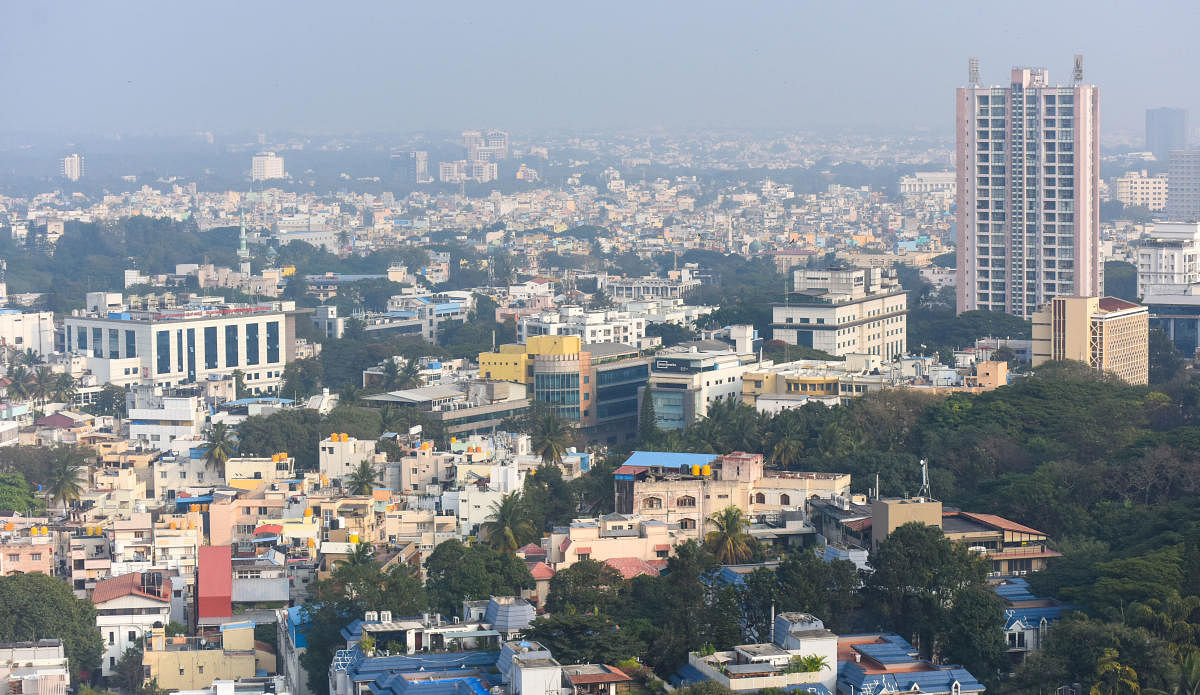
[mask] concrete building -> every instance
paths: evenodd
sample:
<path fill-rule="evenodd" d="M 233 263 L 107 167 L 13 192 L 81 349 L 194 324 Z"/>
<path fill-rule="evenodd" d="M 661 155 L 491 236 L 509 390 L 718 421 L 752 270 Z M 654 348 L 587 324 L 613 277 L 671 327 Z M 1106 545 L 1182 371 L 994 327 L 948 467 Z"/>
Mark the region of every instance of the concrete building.
<path fill-rule="evenodd" d="M 1166 212 L 1166 219 L 1173 221 L 1191 222 L 1200 221 L 1200 148 L 1171 151 L 1168 162 L 1168 194 Z"/>
<path fill-rule="evenodd" d="M 476 379 L 448 384 L 439 384 L 366 396 L 365 400 L 415 408 L 427 413 L 428 417 L 443 424 L 450 434 L 459 435 L 492 432 L 506 419 L 519 416 L 528 411 L 531 401 L 528 394 L 529 388 L 526 384 L 483 379 Z"/>
<path fill-rule="evenodd" d="M 194 395 L 180 396 L 171 395 L 158 386 L 136 385 L 126 395 L 127 416 L 129 423 L 129 438 L 166 452 L 176 440 L 196 441 L 202 438 L 208 414 L 200 398 Z"/>
<path fill-rule="evenodd" d="M 69 662 L 61 639 L 42 639 L 36 642 L 0 643 L 0 690 L 11 695 L 67 695 L 71 682 Z"/>
<path fill-rule="evenodd" d="M 822 621 L 809 614 L 794 612 L 784 612 L 775 616 L 773 627 L 774 641 L 769 643 L 737 645 L 730 650 L 706 654 L 691 652 L 688 657 L 688 664 L 702 679 L 713 681 L 735 692 L 754 692 L 771 687 L 796 692 L 832 692 L 838 673 L 838 636 L 825 628 Z M 797 658 L 816 656 L 824 658 L 824 665 L 815 671 L 805 671 L 794 667 Z"/>
<path fill-rule="evenodd" d="M 56 565 L 56 546 L 48 528 L 44 526 L 34 526 L 20 529 L 10 528 L 6 525 L 5 530 L 0 530 L 0 576 L 10 576 L 18 574 L 37 573 L 54 576 Z"/>
<path fill-rule="evenodd" d="M 54 337 L 55 329 L 53 312 L 23 312 L 12 309 L 0 309 L 0 347 L 15 352 L 23 352 L 30 349 L 42 357 L 46 357 L 55 351 Z"/>
<path fill-rule="evenodd" d="M 550 405 L 558 415 L 574 423 L 588 435 L 600 439 L 632 439 L 636 430 L 638 391 L 647 382 L 649 374 L 648 359 L 641 357 L 637 348 L 619 343 L 584 344 L 576 335 L 547 335 L 529 337 L 524 344 L 501 345 L 498 352 L 481 353 L 479 357 L 480 373 L 484 378 L 518 382 L 533 388 L 534 399 Z"/>
<path fill-rule="evenodd" d="M 907 293 L 901 288 L 893 275 L 886 275 L 881 268 L 847 268 L 819 269 L 797 268 L 792 271 L 796 302 L 773 305 L 772 318 L 773 337 L 789 344 L 817 349 L 836 356 L 858 353 L 877 355 L 888 361 L 907 352 Z"/>
<path fill-rule="evenodd" d="M 1116 179 L 1116 199 L 1126 206 L 1137 206 L 1144 207 L 1151 211 L 1161 211 L 1166 208 L 1168 195 L 1168 175 L 1164 173 L 1151 176 L 1144 170 L 1125 173 Z"/>
<path fill-rule="evenodd" d="M 670 271 L 669 276 L 664 278 L 654 276 L 638 278 L 618 278 L 603 275 L 600 279 L 599 286 L 612 300 L 655 298 L 653 299 L 684 299 L 702 285 L 702 281 L 692 273 L 692 269 L 686 267 L 678 270 Z"/>
<path fill-rule="evenodd" d="M 611 565 L 621 570 L 632 561 L 645 564 L 657 571 L 673 553 L 675 546 L 693 537 L 659 520 L 647 520 L 636 514 L 611 513 L 605 516 L 591 519 L 574 519 L 569 526 L 556 528 L 542 541 L 546 563 L 557 572 L 583 559 L 605 562 L 614 561 Z"/>
<path fill-rule="evenodd" d="M 273 152 L 262 152 L 252 157 L 251 181 L 266 181 L 286 178 L 284 163 L 284 158 Z"/>
<path fill-rule="evenodd" d="M 105 311 L 65 318 L 66 351 L 88 355 L 90 368 L 103 381 L 116 382 L 119 377 L 166 387 L 203 380 L 212 375 L 230 375 L 240 369 L 250 395 L 275 391 L 281 383 L 284 366 L 293 358 L 295 337 L 294 318 L 273 305 L 198 304 L 165 311 Z"/>
<path fill-rule="evenodd" d="M 523 343 L 533 336 L 580 336 L 584 343 L 621 343 L 638 347 L 645 336 L 646 320 L 642 317 L 619 311 L 589 311 L 577 306 L 560 307 L 556 313 L 548 312 L 522 317 L 517 324 L 517 340 Z"/>
<path fill-rule="evenodd" d="M 143 666 L 148 680 L 156 680 L 159 686 L 168 691 L 191 690 L 206 688 L 216 680 L 231 680 L 254 677 L 256 670 L 256 647 L 254 639 L 254 623 L 250 621 L 228 623 L 220 626 L 218 638 L 220 648 L 213 648 L 212 637 L 166 636 L 163 626 L 153 627 L 144 643 Z"/>
<path fill-rule="evenodd" d="M 91 597 L 97 613 L 97 623 L 104 645 L 102 657 L 102 676 L 113 676 L 116 665 L 127 648 L 141 646 L 145 637 L 156 627 L 163 628 L 170 622 L 172 581 L 160 572 L 134 572 L 98 582 Z"/>
<path fill-rule="evenodd" d="M 947 193 L 953 195 L 957 190 L 957 179 L 955 171 L 940 171 L 938 172 L 916 172 L 911 175 L 902 177 L 899 181 L 899 191 L 902 195 L 936 193 Z"/>
<path fill-rule="evenodd" d="M 375 465 L 380 472 L 386 462 L 386 454 L 376 454 L 376 442 L 371 440 L 360 440 L 345 433 L 334 433 L 319 443 L 319 470 L 322 475 L 330 480 L 345 483 L 350 475 L 365 461 Z"/>
<path fill-rule="evenodd" d="M 1001 311 L 1028 318 L 1040 306 L 1056 296 L 1100 294 L 1099 201 L 1099 88 L 1082 82 L 1082 57 L 1077 57 L 1074 79 L 1067 85 L 1051 85 L 1048 70 L 1037 68 L 1013 68 L 1008 86 L 984 86 L 979 83 L 977 64 L 973 64 L 968 86 L 957 89 L 956 163 L 957 181 L 957 304 L 959 312 L 979 309 Z"/>
<path fill-rule="evenodd" d="M 76 152 L 63 158 L 60 162 L 60 172 L 63 177 L 70 181 L 75 182 L 84 176 L 86 170 L 84 157 Z"/>
<path fill-rule="evenodd" d="M 694 351 L 683 353 L 661 352 L 650 361 L 650 375 L 647 385 L 642 391 L 640 399 L 648 396 L 652 399 L 657 427 L 667 430 L 679 430 L 698 419 L 707 415 L 710 404 L 725 399 L 740 399 L 742 395 L 742 374 L 758 365 L 755 355 L 729 352 Z"/>
<path fill-rule="evenodd" d="M 659 452 L 634 452 L 614 474 L 615 512 L 622 514 L 638 514 L 645 521 L 657 520 L 679 529 L 691 538 L 702 538 L 707 520 L 715 513 L 731 505 L 738 507 L 749 517 L 756 519 L 781 519 L 785 512 L 805 509 L 805 501 L 812 497 L 830 498 L 849 494 L 850 476 L 845 474 L 774 471 L 764 472 L 762 455 L 736 452 L 724 456 Z"/>
<path fill-rule="evenodd" d="M 1180 108 L 1161 107 L 1146 110 L 1145 121 L 1145 149 L 1153 154 L 1159 162 L 1167 161 L 1170 152 L 1188 148 L 1188 110 Z"/>
<path fill-rule="evenodd" d="M 1033 367 L 1038 366 L 1050 360 L 1076 360 L 1097 369 L 1114 374 L 1131 384 L 1148 384 L 1148 335 L 1149 315 L 1147 307 L 1112 297 L 1057 297 L 1033 315 Z"/>
<path fill-rule="evenodd" d="M 1190 286 L 1200 284 L 1200 222 L 1156 222 L 1136 244 L 1137 295 L 1149 304 L 1154 297 L 1186 294 Z"/>

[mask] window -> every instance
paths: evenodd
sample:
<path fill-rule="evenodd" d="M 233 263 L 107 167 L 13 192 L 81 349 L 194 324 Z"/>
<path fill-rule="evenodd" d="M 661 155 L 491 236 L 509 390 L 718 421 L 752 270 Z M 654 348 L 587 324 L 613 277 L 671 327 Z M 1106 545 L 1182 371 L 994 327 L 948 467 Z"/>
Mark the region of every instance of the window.
<path fill-rule="evenodd" d="M 661 498 L 655 497 L 646 497 L 643 502 L 643 508 L 650 509 L 659 509 L 663 506 Z"/>
<path fill-rule="evenodd" d="M 696 501 L 694 497 L 690 496 L 684 496 L 677 499 L 677 507 L 696 507 Z"/>
<path fill-rule="evenodd" d="M 204 351 L 204 364 L 206 369 L 214 369 L 218 368 L 217 329 L 215 326 L 211 326 L 203 328 Z"/>
<path fill-rule="evenodd" d="M 225 328 L 225 339 L 226 367 L 237 367 L 239 364 L 239 352 L 238 345 L 239 329 L 237 325 L 227 325 Z"/>
<path fill-rule="evenodd" d="M 160 375 L 170 373 L 171 369 L 170 354 L 170 335 L 169 331 L 162 330 L 156 332 L 156 373 Z"/>
<path fill-rule="evenodd" d="M 40 553 L 34 553 L 32 554 L 31 555 L 31 561 L 35 561 L 35 562 L 43 560 L 42 559 L 42 554 Z"/>
<path fill-rule="evenodd" d="M 19 562 L 20 560 L 20 555 L 18 554 L 9 554 L 7 559 L 11 562 Z"/>
<path fill-rule="evenodd" d="M 279 330 L 279 321 L 273 321 L 266 324 L 266 348 L 267 354 L 266 359 L 268 363 L 275 363 L 280 361 Z"/>
<path fill-rule="evenodd" d="M 128 631 L 128 641 L 133 642 L 137 640 L 137 636 L 136 631 L 132 630 Z"/>
<path fill-rule="evenodd" d="M 132 358 L 137 356 L 136 337 L 135 331 L 131 330 L 124 330 L 125 346 L 125 358 Z"/>
<path fill-rule="evenodd" d="M 246 324 L 245 343 L 246 341 L 246 364 L 249 366 L 259 364 L 259 324 L 255 323 Z"/>
<path fill-rule="evenodd" d="M 577 558 L 581 561 L 585 561 L 590 559 L 590 554 L 588 553 L 580 553 Z"/>
<path fill-rule="evenodd" d="M 688 530 L 696 528 L 696 520 L 689 518 L 685 518 L 680 520 L 679 525 L 680 529 L 686 529 Z"/>
<path fill-rule="evenodd" d="M 111 631 L 108 634 L 108 644 L 111 645 L 115 645 L 115 632 Z"/>
<path fill-rule="evenodd" d="M 766 496 L 760 492 L 755 494 L 754 499 L 754 503 L 759 504 L 766 504 Z"/>
<path fill-rule="evenodd" d="M 790 496 L 787 494 L 780 494 L 780 504 L 785 506 L 791 504 L 790 500 Z"/>
<path fill-rule="evenodd" d="M 103 328 L 92 328 L 92 344 L 93 356 L 98 357 L 102 357 Z"/>

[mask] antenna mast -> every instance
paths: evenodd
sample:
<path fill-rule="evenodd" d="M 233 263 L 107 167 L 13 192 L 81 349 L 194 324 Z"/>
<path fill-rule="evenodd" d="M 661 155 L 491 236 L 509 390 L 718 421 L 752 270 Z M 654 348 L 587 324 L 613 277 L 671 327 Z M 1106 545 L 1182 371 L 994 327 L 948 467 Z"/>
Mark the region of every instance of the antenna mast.
<path fill-rule="evenodd" d="M 932 499 L 928 478 L 928 464 L 926 459 L 920 459 L 922 478 L 922 485 L 918 494 L 919 497 L 927 499 Z"/>
<path fill-rule="evenodd" d="M 1074 62 L 1073 79 L 1075 83 L 1082 83 L 1083 79 L 1083 54 L 1076 54 L 1074 57 Z"/>
<path fill-rule="evenodd" d="M 968 83 L 973 86 L 977 86 L 980 82 L 979 69 L 979 61 L 978 57 L 969 57 L 969 72 Z"/>

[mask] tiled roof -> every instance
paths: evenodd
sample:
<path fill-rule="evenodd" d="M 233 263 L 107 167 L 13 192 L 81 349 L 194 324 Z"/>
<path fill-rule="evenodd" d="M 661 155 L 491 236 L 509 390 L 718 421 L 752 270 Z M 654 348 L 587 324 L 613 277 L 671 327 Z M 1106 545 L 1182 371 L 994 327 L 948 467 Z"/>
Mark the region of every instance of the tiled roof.
<path fill-rule="evenodd" d="M 618 570 L 625 579 L 631 579 L 639 575 L 659 576 L 659 570 L 640 558 L 628 557 L 623 558 L 613 558 L 605 560 L 605 564 Z"/>
<path fill-rule="evenodd" d="M 1045 536 L 1046 534 L 1042 532 L 1004 518 L 996 515 L 967 512 L 960 512 L 958 513 L 976 521 L 1002 530 L 1033 535 Z"/>
<path fill-rule="evenodd" d="M 171 588 L 170 578 L 164 577 L 162 581 L 162 595 L 151 593 L 142 590 L 142 573 L 133 572 L 97 582 L 92 594 L 92 603 L 98 604 L 126 596 L 134 595 L 168 604 Z"/>
<path fill-rule="evenodd" d="M 530 563 L 528 566 L 530 573 L 535 580 L 547 580 L 551 578 L 555 575 L 555 571 L 545 563 L 538 561 L 540 562 Z"/>

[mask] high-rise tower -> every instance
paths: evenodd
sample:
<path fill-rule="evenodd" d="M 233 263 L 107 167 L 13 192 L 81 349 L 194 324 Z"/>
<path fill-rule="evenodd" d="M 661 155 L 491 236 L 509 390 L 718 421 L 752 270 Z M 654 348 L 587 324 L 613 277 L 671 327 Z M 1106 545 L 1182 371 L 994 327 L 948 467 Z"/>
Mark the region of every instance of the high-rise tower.
<path fill-rule="evenodd" d="M 1082 57 L 1076 56 L 1073 80 L 1070 85 L 1051 85 L 1046 69 L 1013 68 L 1008 86 L 981 86 L 976 61 L 971 60 L 970 85 L 957 89 L 956 156 L 957 182 L 957 302 L 959 312 L 976 309 L 1002 311 L 1027 318 L 1042 304 L 1060 295 L 1100 295 L 1099 218 L 1099 88 L 1082 82 Z"/>

